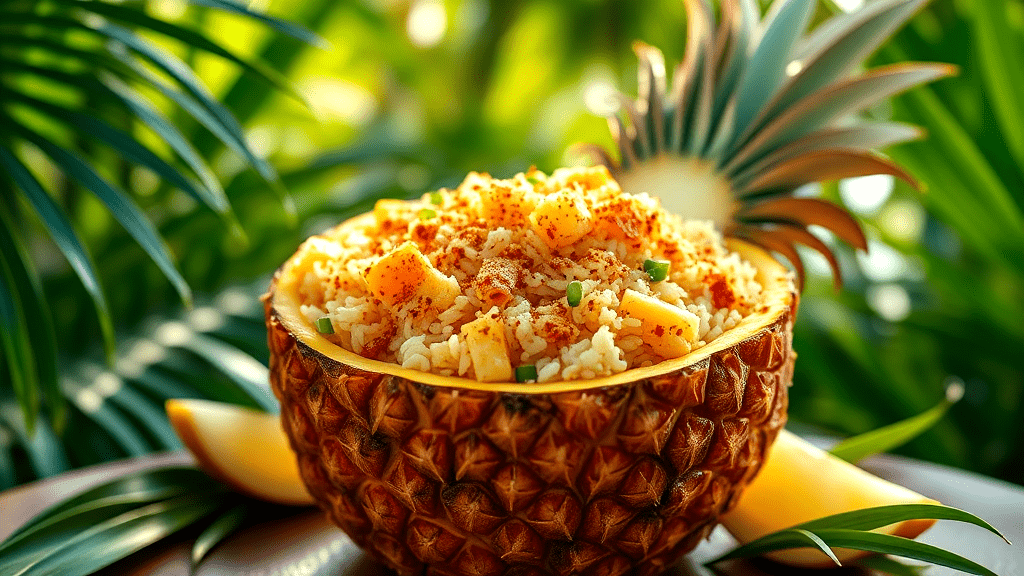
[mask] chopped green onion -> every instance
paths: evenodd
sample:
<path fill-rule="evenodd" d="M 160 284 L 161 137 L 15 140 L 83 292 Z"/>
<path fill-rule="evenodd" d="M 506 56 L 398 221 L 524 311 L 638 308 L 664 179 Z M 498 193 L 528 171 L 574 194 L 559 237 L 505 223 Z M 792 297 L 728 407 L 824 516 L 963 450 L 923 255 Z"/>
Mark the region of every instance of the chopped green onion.
<path fill-rule="evenodd" d="M 437 212 L 435 210 L 424 208 L 419 211 L 419 220 L 428 220 L 437 216 Z"/>
<path fill-rule="evenodd" d="M 581 302 L 583 294 L 583 288 L 581 282 L 574 280 L 569 283 L 566 289 L 566 296 L 569 307 L 577 307 Z"/>
<path fill-rule="evenodd" d="M 535 186 L 543 183 L 543 180 L 534 176 L 529 176 L 531 177 L 527 177 L 527 181 L 533 185 Z"/>
<path fill-rule="evenodd" d="M 665 280 L 668 276 L 670 262 L 648 259 L 643 262 L 644 271 L 648 274 L 652 282 L 659 282 Z"/>
<path fill-rule="evenodd" d="M 538 373 L 535 365 L 524 365 L 522 366 L 516 367 L 515 371 L 516 381 L 522 383 L 530 381 L 537 381 Z"/>
<path fill-rule="evenodd" d="M 430 192 L 430 202 L 435 205 L 441 205 L 443 202 L 443 197 L 440 191 Z"/>
<path fill-rule="evenodd" d="M 322 334 L 334 334 L 333 325 L 330 318 L 325 316 L 320 318 L 316 322 L 317 330 Z"/>

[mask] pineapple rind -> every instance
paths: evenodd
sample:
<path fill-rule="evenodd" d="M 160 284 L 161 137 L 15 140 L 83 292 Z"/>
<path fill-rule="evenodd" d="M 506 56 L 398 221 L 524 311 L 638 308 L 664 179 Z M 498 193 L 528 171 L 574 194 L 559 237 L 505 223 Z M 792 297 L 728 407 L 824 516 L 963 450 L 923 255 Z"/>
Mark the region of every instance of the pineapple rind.
<path fill-rule="evenodd" d="M 298 458 L 301 476 L 320 507 L 357 543 L 399 574 L 498 575 L 523 570 L 537 574 L 622 574 L 631 569 L 650 575 L 668 568 L 706 536 L 755 474 L 784 422 L 793 363 L 791 336 L 795 296 L 790 307 L 773 322 L 741 343 L 669 374 L 598 389 L 522 394 L 423 385 L 404 378 L 357 369 L 316 351 L 288 332 L 270 298 L 265 298 L 272 386 L 282 405 L 282 422 Z"/>

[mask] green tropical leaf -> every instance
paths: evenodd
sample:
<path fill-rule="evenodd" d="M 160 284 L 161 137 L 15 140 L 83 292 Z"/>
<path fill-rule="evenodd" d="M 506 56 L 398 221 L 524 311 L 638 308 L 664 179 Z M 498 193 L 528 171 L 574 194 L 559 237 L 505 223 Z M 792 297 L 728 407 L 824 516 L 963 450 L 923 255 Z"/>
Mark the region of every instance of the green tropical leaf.
<path fill-rule="evenodd" d="M 1009 544 L 1009 542 L 998 530 L 982 519 L 968 512 L 939 504 L 903 504 L 877 507 L 842 513 L 811 521 L 793 527 L 810 530 L 831 529 L 872 530 L 903 521 L 919 519 L 950 520 L 973 524 L 989 531 L 1001 538 Z"/>
<path fill-rule="evenodd" d="M 70 466 L 66 453 L 60 441 L 46 420 L 37 420 L 32 432 L 28 433 L 23 414 L 19 407 L 11 403 L 0 403 L 0 420 L 4 420 L 13 433 L 14 440 L 27 454 L 28 463 L 33 472 L 40 477 L 52 476 L 68 470 Z"/>
<path fill-rule="evenodd" d="M 241 57 L 213 41 L 206 36 L 194 30 L 151 17 L 138 8 L 92 0 L 59 0 L 63 4 L 153 31 L 178 40 L 193 49 L 201 50 L 216 55 L 240 66 L 285 93 L 301 101 L 302 97 L 287 78 L 260 60 L 252 60 Z"/>
<path fill-rule="evenodd" d="M 114 409 L 107 401 L 107 397 L 99 392 L 77 383 L 70 379 L 65 379 L 64 384 L 68 392 L 70 401 L 85 415 L 111 438 L 114 443 L 118 446 L 130 457 L 138 457 L 152 452 L 153 448 L 137 426 L 136 426 L 119 411 Z"/>
<path fill-rule="evenodd" d="M 11 449 L 13 445 L 13 434 L 0 422 L 0 490 L 6 490 L 14 486 L 17 481 L 17 476 L 13 459 L 11 453 Z"/>
<path fill-rule="evenodd" d="M 10 99 L 29 106 L 65 124 L 84 135 L 98 139 L 113 148 L 127 160 L 148 168 L 172 185 L 191 195 L 197 200 L 219 213 L 227 212 L 229 208 L 226 197 L 218 196 L 198 183 L 193 183 L 178 170 L 128 134 L 90 115 L 71 111 L 44 101 L 11 91 L 7 95 Z M 29 130 L 22 128 L 19 132 L 29 140 L 32 136 Z"/>
<path fill-rule="evenodd" d="M 193 566 L 199 564 L 214 547 L 228 537 L 239 530 L 243 526 L 251 508 L 251 504 L 240 504 L 226 512 L 213 521 L 197 538 L 192 547 L 191 556 Z"/>
<path fill-rule="evenodd" d="M 928 544 L 905 538 L 884 534 L 845 529 L 820 529 L 812 532 L 829 547 L 850 549 L 897 556 L 926 562 L 951 568 L 979 576 L 998 576 L 988 568 L 956 554 Z M 807 537 L 800 531 L 790 529 L 775 533 L 756 540 L 712 561 L 711 563 L 732 559 L 753 557 L 781 550 L 807 547 Z"/>
<path fill-rule="evenodd" d="M 190 491 L 190 487 L 183 485 L 165 487 L 158 490 L 139 491 L 97 498 L 60 513 L 49 516 L 4 541 L 0 546 L 0 552 L 5 556 L 15 550 L 19 555 L 35 552 L 50 545 L 55 541 L 67 538 L 84 529 L 146 505 L 186 494 Z"/>
<path fill-rule="evenodd" d="M 242 4 L 227 0 L 189 0 L 192 4 L 214 8 L 247 16 L 263 23 L 287 35 L 311 45 L 326 49 L 330 47 L 328 42 L 316 34 L 301 26 L 264 14 L 252 11 Z"/>
<path fill-rule="evenodd" d="M 798 537 L 802 537 L 808 541 L 825 554 L 838 566 L 842 566 L 842 564 L 830 547 L 818 536 L 814 533 L 806 530 L 798 529 L 794 528 L 789 530 L 793 535 Z"/>
<path fill-rule="evenodd" d="M 217 101 L 202 82 L 186 64 L 168 52 L 139 37 L 128 29 L 108 23 L 94 29 L 121 43 L 153 64 L 180 84 L 217 120 L 217 124 L 229 133 L 236 142 L 244 144 L 245 140 L 243 130 L 229 110 Z M 269 182 L 279 181 L 276 171 L 270 164 L 252 153 L 247 146 L 243 146 L 247 157 L 257 171 Z M 114 52 L 113 54 L 138 72 L 142 72 L 129 54 Z"/>
<path fill-rule="evenodd" d="M 889 556 L 877 555 L 873 555 L 856 560 L 856 566 L 891 576 L 924 576 L 927 566 L 914 566 L 903 563 Z"/>
<path fill-rule="evenodd" d="M 1001 125 L 1007 127 L 1024 127 L 1024 72 L 1019 65 L 1020 55 L 1019 37 L 1011 27 L 1008 6 L 1002 3 L 979 2 L 972 3 L 969 10 L 973 12 L 970 18 L 978 49 L 980 69 L 988 90 L 986 94 L 993 107 Z M 1003 132 L 1010 150 L 1019 165 L 1024 166 L 1024 131 L 1012 128 Z"/>
<path fill-rule="evenodd" d="M 947 413 L 949 409 L 963 397 L 963 384 L 954 384 L 947 388 L 946 395 L 942 401 L 927 411 L 899 422 L 888 425 L 842 441 L 830 450 L 831 454 L 849 462 L 856 462 L 871 455 L 887 452 L 903 445 L 929 430 Z"/>
<path fill-rule="evenodd" d="M 52 518 L 69 514 L 80 507 L 86 507 L 94 501 L 117 497 L 132 497 L 142 501 L 146 499 L 153 501 L 161 499 L 161 495 L 180 486 L 199 485 L 212 482 L 207 476 L 195 468 L 183 467 L 166 467 L 127 474 L 118 478 L 86 490 L 72 497 L 55 504 L 41 512 L 9 535 L 8 540 L 19 538 L 21 534 L 34 529 L 38 525 Z"/>
<path fill-rule="evenodd" d="M 31 434 L 35 426 L 35 417 L 39 409 L 38 385 L 36 373 L 36 365 L 22 302 L 22 297 L 18 292 L 18 282 L 13 272 L 16 261 L 10 260 L 6 249 L 0 253 L 0 341 L 14 392 L 25 418 L 27 432 Z"/>
<path fill-rule="evenodd" d="M 192 303 L 192 294 L 188 284 L 177 269 L 168 248 L 153 225 L 133 201 L 122 191 L 116 188 L 98 174 L 83 160 L 72 152 L 58 146 L 43 137 L 16 123 L 12 123 L 11 127 L 15 128 L 23 137 L 37 146 L 46 154 L 64 171 L 67 176 L 76 180 L 96 195 L 109 209 L 111 213 L 153 260 L 176 289 L 181 298 L 189 307 Z M 88 123 L 81 126 L 86 129 Z M 167 165 L 170 170 L 175 170 Z"/>
<path fill-rule="evenodd" d="M 0 164 L 23 192 L 46 226 L 48 232 L 71 266 L 90 295 L 97 313 L 107 357 L 113 359 L 115 343 L 112 321 L 104 294 L 90 257 L 61 209 L 45 191 L 24 165 L 6 148 L 0 147 Z"/>
<path fill-rule="evenodd" d="M 216 499 L 208 496 L 186 495 L 146 506 L 120 515 L 95 525 L 45 550 L 44 554 L 16 571 L 12 576 L 86 576 L 176 532 L 213 513 L 221 505 Z"/>

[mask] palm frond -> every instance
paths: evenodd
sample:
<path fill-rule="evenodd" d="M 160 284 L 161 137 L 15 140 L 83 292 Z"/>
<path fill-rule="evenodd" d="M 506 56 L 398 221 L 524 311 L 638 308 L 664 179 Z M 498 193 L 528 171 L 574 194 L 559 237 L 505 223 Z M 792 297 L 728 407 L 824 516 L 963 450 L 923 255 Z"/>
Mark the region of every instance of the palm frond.
<path fill-rule="evenodd" d="M 50 187 L 51 175 L 30 171 L 26 154 L 44 154 L 58 174 L 96 196 L 164 274 L 185 303 L 191 305 L 192 292 L 157 228 L 132 196 L 97 167 L 111 150 L 122 162 L 148 170 L 170 186 L 179 189 L 219 215 L 240 238 L 243 234 L 222 186 L 202 156 L 160 108 L 141 94 L 144 90 L 162 93 L 223 141 L 278 192 L 288 211 L 293 205 L 275 169 L 250 147 L 235 116 L 215 98 L 185 61 L 136 32 L 156 33 L 193 49 L 213 54 L 272 86 L 296 95 L 289 82 L 265 62 L 241 57 L 191 27 L 149 16 L 143 3 L 118 3 L 99 0 L 57 0 L 49 3 L 7 2 L 0 6 L 0 32 L 5 38 L 0 54 L 0 179 L 23 199 L 25 207 L 35 214 L 74 270 L 93 301 L 108 358 L 113 358 L 115 346 L 113 323 L 106 296 L 87 249 L 60 199 L 61 190 Z M 5 248 L 0 309 L 5 326 L 3 341 L 7 370 L 30 431 L 39 407 L 45 405 L 58 423 L 62 404 L 58 391 L 52 320 L 39 306 L 46 301 L 25 251 Z M 230 12 L 306 42 L 322 44 L 322 39 L 300 27 L 226 1 L 204 0 L 196 5 Z M 23 203 L 14 196 L 5 199 L 4 237 L 23 237 L 33 224 L 22 219 Z M 149 148 L 133 132 L 144 127 L 166 145 L 173 157 Z M 103 418 L 110 432 L 135 428 L 110 413 Z M 143 450 L 146 442 L 124 440 L 129 451 Z M 50 83 L 58 83 L 60 91 L 44 90 Z M 170 84 L 157 77 L 154 70 L 171 80 Z"/>
<path fill-rule="evenodd" d="M 267 283 L 261 280 L 252 285 L 228 289 L 214 300 L 201 300 L 201 305 L 175 316 L 150 319 L 142 332 L 125 336 L 111 368 L 85 358 L 66 367 L 59 381 L 58 400 L 68 405 L 69 424 L 76 432 L 59 441 L 48 421 L 36 421 L 35 431 L 29 431 L 23 412 L 0 391 L 0 429 L 9 429 L 11 448 L 24 455 L 32 466 L 15 470 L 14 477 L 0 476 L 0 491 L 26 479 L 52 475 L 68 469 L 72 462 L 77 466 L 128 456 L 181 448 L 163 410 L 163 401 L 170 397 L 209 398 L 276 412 L 277 403 L 269 389 L 265 361 L 265 335 L 262 310 L 257 299 Z"/>

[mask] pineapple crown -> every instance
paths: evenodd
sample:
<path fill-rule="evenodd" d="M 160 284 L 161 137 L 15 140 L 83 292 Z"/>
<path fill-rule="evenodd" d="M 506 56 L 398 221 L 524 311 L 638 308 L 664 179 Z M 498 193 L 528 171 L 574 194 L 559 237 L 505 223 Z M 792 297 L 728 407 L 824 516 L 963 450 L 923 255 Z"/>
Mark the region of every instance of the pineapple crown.
<path fill-rule="evenodd" d="M 633 46 L 639 60 L 637 100 L 618 93 L 619 108 L 607 120 L 621 160 L 599 146 L 585 143 L 578 148 L 608 167 L 625 191 L 660 196 L 666 208 L 687 217 L 712 220 L 723 232 L 784 256 L 795 267 L 802 288 L 805 270 L 795 246 L 801 244 L 822 253 L 830 264 L 837 289 L 841 284 L 841 272 L 833 251 L 807 228 L 811 225 L 822 226 L 858 249 L 868 249 L 861 225 L 844 208 L 820 198 L 794 197 L 794 190 L 807 183 L 886 173 L 919 187 L 911 175 L 876 149 L 923 137 L 923 130 L 907 124 L 867 120 L 853 116 L 877 102 L 918 85 L 956 73 L 952 65 L 933 63 L 902 63 L 851 74 L 855 67 L 906 22 L 928 0 L 876 0 L 855 12 L 836 15 L 806 34 L 806 28 L 818 0 L 777 0 L 762 20 L 756 0 L 722 0 L 718 26 L 709 0 L 684 0 L 688 16 L 688 35 L 684 59 L 674 70 L 670 92 L 667 86 L 665 60 L 660 50 L 638 41 Z"/>

